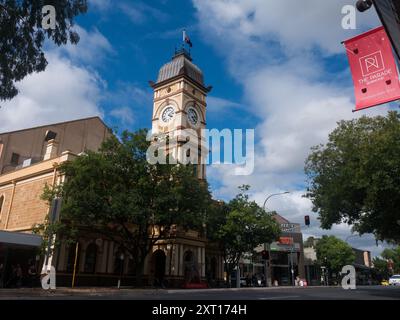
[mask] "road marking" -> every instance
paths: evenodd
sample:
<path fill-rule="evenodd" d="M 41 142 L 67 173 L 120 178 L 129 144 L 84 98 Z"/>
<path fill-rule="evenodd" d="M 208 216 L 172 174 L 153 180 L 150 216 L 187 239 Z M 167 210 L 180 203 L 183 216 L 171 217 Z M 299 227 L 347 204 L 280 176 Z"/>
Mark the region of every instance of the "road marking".
<path fill-rule="evenodd" d="M 277 299 L 282 300 L 290 298 L 298 298 L 301 296 L 279 296 L 275 297 L 261 298 L 258 298 L 258 300 L 275 300 Z"/>

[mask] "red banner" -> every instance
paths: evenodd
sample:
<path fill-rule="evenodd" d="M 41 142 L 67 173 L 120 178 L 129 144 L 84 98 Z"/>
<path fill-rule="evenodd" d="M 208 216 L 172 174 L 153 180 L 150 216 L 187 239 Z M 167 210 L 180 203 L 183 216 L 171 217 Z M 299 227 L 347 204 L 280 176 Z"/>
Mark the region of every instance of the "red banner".
<path fill-rule="evenodd" d="M 383 26 L 375 29 L 344 42 L 348 57 L 352 74 L 355 89 L 356 111 L 375 106 L 400 99 L 400 83 L 396 64 L 393 55 L 391 44 Z"/>
<path fill-rule="evenodd" d="M 285 245 L 289 245 L 293 244 L 293 238 L 291 237 L 280 237 L 279 239 L 279 243 Z"/>

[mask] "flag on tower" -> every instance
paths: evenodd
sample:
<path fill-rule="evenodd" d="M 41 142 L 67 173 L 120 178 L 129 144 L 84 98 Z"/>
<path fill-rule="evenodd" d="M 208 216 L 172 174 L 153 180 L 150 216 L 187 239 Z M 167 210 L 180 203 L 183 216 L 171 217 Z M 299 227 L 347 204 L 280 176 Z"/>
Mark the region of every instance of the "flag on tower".
<path fill-rule="evenodd" d="M 187 35 L 186 30 L 183 30 L 183 42 L 187 43 L 191 48 L 193 45 L 191 41 L 189 36 Z"/>

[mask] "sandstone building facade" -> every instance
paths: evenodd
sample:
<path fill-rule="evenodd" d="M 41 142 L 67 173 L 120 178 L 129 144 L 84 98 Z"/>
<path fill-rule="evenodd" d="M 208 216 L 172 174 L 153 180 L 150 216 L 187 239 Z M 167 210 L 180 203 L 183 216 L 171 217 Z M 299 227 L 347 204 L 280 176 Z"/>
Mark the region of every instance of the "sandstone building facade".
<path fill-rule="evenodd" d="M 43 260 L 37 255 L 38 239 L 34 241 L 10 240 L 9 235 L 32 236 L 33 226 L 44 222 L 51 209 L 41 198 L 45 185 L 56 185 L 62 183 L 64 178 L 57 169 L 63 162 L 72 160 L 87 150 L 97 151 L 104 140 L 113 133 L 99 117 L 94 117 L 0 134 L 0 265 L 4 264 L 2 280 L 9 278 L 14 265 L 20 264 L 26 272 L 30 260 L 35 260 L 38 269 L 49 270 L 51 266 L 55 267 L 57 274 L 57 286 L 70 286 L 76 260 L 76 285 L 94 285 L 115 286 L 122 276 L 124 285 L 135 284 L 132 267 L 132 257 L 123 253 L 114 243 L 93 234 L 82 234 L 78 240 L 79 246 L 69 245 L 63 241 L 53 255 Z M 205 87 L 202 72 L 193 62 L 187 51 L 183 50 L 176 53 L 171 61 L 161 68 L 156 82 L 151 84 L 154 90 L 154 100 L 152 124 L 153 133 L 173 134 L 187 128 L 200 132 L 206 125 L 206 97 L 210 88 Z M 223 261 L 217 248 L 208 243 L 207 239 L 197 231 L 182 231 L 178 229 L 174 238 L 160 242 L 154 246 L 153 251 L 146 259 L 145 268 L 145 281 L 150 285 L 163 279 L 167 280 L 169 286 L 181 286 L 186 283 L 198 283 L 206 281 L 217 286 L 223 279 Z M 180 158 L 187 155 L 179 143 L 168 151 Z M 205 179 L 205 165 L 198 165 L 196 172 L 199 179 Z M 8 286 L 7 280 L 3 280 L 0 286 Z M 199 149 L 199 157 L 203 156 L 203 152 Z"/>

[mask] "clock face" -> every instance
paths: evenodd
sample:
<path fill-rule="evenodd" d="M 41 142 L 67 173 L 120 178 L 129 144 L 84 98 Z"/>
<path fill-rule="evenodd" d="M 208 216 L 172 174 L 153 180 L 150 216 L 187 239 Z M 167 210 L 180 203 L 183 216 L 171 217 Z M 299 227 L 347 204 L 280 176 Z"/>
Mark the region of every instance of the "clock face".
<path fill-rule="evenodd" d="M 187 112 L 187 117 L 189 122 L 193 125 L 197 125 L 199 121 L 199 117 L 197 111 L 192 107 L 190 107 Z"/>
<path fill-rule="evenodd" d="M 169 106 L 165 107 L 162 113 L 161 118 L 164 123 L 168 123 L 174 118 L 175 114 L 175 110 L 173 106 Z"/>

